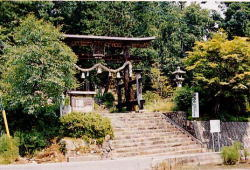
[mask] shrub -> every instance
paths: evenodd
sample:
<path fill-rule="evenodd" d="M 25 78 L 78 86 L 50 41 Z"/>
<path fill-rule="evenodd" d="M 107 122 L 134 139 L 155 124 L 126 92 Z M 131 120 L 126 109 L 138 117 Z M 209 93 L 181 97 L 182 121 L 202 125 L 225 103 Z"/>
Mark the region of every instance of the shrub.
<path fill-rule="evenodd" d="M 70 105 L 70 97 L 68 96 L 66 96 L 64 100 L 64 105 L 66 106 Z"/>
<path fill-rule="evenodd" d="M 65 115 L 64 116 L 60 118 L 61 124 L 62 122 L 61 129 L 63 135 L 68 137 L 83 138 L 88 139 L 86 140 L 91 141 L 92 139 L 96 140 L 97 143 L 100 144 L 102 143 L 106 135 L 111 135 L 109 136 L 113 137 L 113 131 L 112 129 L 110 120 L 107 118 L 105 118 L 100 115 L 96 113 L 88 113 L 72 112 L 72 113 Z"/>
<path fill-rule="evenodd" d="M 96 98 L 97 102 L 97 103 L 101 104 L 101 103 L 105 105 L 105 106 L 109 108 L 112 107 L 115 99 L 112 93 L 108 92 L 106 93 L 103 94 L 103 95 L 99 93 L 100 94 L 97 94 L 95 98 Z"/>
<path fill-rule="evenodd" d="M 18 158 L 19 153 L 18 148 L 18 139 L 16 138 L 9 137 L 5 134 L 0 137 L 0 164 L 8 164 L 13 162 L 17 158 Z"/>
<path fill-rule="evenodd" d="M 33 130 L 29 132 L 26 131 L 26 132 L 17 131 L 15 134 L 15 136 L 19 138 L 20 142 L 19 148 L 20 154 L 21 156 L 28 155 L 32 155 L 37 151 L 41 150 L 50 144 L 48 140 L 44 134 L 43 132 L 35 131 L 37 130 Z"/>
<path fill-rule="evenodd" d="M 191 108 L 192 97 L 193 91 L 188 87 L 184 87 L 180 88 L 177 88 L 175 92 L 174 93 L 174 102 L 176 106 L 176 110 L 187 111 Z"/>
<path fill-rule="evenodd" d="M 236 164 L 239 161 L 240 157 L 240 151 L 242 148 L 242 144 L 240 142 L 236 142 L 231 146 L 226 146 L 222 148 L 222 152 L 221 153 L 225 164 L 232 165 Z"/>
<path fill-rule="evenodd" d="M 247 158 L 249 155 L 249 153 L 247 149 L 245 147 L 243 150 L 243 155 L 245 159 L 246 161 L 247 159 Z"/>

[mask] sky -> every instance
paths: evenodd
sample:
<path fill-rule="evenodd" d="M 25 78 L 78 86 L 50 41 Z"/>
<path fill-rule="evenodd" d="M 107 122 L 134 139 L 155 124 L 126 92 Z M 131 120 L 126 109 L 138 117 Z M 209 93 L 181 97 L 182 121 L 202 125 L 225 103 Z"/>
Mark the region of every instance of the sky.
<path fill-rule="evenodd" d="M 215 10 L 220 13 L 223 18 L 224 16 L 224 14 L 223 13 L 225 9 L 226 8 L 224 4 L 221 3 L 221 1 L 217 1 L 209 0 L 211 1 L 198 0 L 194 1 L 190 0 L 192 1 L 187 1 L 186 5 L 188 6 L 189 5 L 194 2 L 199 3 L 202 8 L 204 9 Z"/>

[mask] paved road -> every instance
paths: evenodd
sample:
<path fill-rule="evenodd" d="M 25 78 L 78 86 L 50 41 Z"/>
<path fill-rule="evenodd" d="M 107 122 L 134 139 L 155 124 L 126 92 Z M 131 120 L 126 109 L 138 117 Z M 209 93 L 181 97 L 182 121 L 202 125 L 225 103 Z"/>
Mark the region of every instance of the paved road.
<path fill-rule="evenodd" d="M 78 162 L 70 162 L 58 163 L 38 164 L 34 164 L 14 165 L 10 165 L 0 166 L 0 170 L 149 170 L 151 166 L 152 160 L 151 158 L 139 158 L 137 159 L 130 159 L 112 160 L 98 161 Z"/>
<path fill-rule="evenodd" d="M 93 161 L 71 162 L 56 163 L 40 164 L 34 164 L 12 165 L 0 165 L 0 170 L 151 170 L 151 167 L 163 161 L 164 160 L 168 160 L 169 165 L 170 164 L 175 163 L 175 161 L 185 161 L 183 162 L 189 161 L 189 163 L 199 164 L 206 163 L 210 160 L 210 156 L 216 156 L 218 157 L 220 153 L 212 153 L 206 153 L 186 154 L 182 155 L 156 156 L 135 157 L 125 158 L 121 158 L 114 160 L 103 160 Z M 223 161 L 218 159 L 216 159 L 217 163 Z M 206 158 L 204 159 L 201 158 Z"/>

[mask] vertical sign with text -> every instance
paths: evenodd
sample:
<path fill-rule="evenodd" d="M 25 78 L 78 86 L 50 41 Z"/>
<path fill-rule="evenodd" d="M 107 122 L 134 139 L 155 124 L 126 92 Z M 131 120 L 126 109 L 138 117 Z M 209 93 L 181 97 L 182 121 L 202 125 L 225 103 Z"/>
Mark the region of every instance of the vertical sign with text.
<path fill-rule="evenodd" d="M 198 92 L 196 92 L 193 94 L 192 101 L 192 117 L 195 118 L 199 118 L 199 97 Z"/>

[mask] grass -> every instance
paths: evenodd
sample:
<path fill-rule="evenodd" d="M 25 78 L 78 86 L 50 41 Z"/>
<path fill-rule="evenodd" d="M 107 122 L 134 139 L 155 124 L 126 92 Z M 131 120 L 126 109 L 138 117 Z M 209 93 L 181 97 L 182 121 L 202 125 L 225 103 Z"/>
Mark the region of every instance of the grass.
<path fill-rule="evenodd" d="M 173 111 L 175 106 L 176 105 L 172 102 L 165 99 L 161 99 L 163 100 L 159 100 L 154 102 L 149 102 L 145 104 L 145 109 L 149 111 L 156 112 L 156 111 L 163 112 Z"/>
<path fill-rule="evenodd" d="M 168 163 L 164 162 L 160 163 L 154 167 L 153 166 L 153 170 L 228 170 L 245 169 L 250 169 L 250 165 L 249 161 L 247 162 L 241 163 L 234 165 L 225 165 L 221 164 L 215 165 L 208 164 L 210 165 L 178 165 L 170 167 Z"/>
<path fill-rule="evenodd" d="M 179 170 L 228 170 L 232 169 L 230 170 L 241 169 L 250 169 L 250 164 L 245 163 L 245 164 L 229 165 L 210 165 L 190 166 L 177 167 L 174 169 Z"/>

